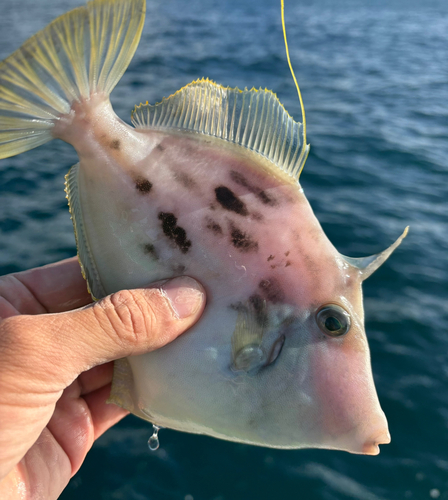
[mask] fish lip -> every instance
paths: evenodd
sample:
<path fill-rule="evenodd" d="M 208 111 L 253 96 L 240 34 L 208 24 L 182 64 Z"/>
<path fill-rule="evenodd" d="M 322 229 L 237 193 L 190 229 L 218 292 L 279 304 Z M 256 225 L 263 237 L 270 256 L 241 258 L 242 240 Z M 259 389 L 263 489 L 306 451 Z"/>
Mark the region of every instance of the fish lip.
<path fill-rule="evenodd" d="M 380 451 L 379 445 L 385 444 L 389 444 L 391 441 L 390 433 L 387 431 L 382 432 L 382 433 L 374 435 L 374 437 L 369 439 L 365 441 L 364 445 L 363 445 L 361 453 L 367 455 L 379 455 Z"/>

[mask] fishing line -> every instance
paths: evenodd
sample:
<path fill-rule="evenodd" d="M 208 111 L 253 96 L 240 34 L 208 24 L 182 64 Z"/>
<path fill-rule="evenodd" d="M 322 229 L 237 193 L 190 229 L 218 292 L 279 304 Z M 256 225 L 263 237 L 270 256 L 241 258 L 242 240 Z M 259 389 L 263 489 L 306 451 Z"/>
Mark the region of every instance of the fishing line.
<path fill-rule="evenodd" d="M 290 58 L 288 45 L 286 31 L 284 13 L 284 0 L 281 0 L 281 9 L 282 27 L 286 52 L 287 60 L 289 67 L 291 73 L 296 87 L 300 103 L 303 121 L 303 147 L 306 147 L 306 124 L 305 111 L 300 89 L 292 66 Z"/>

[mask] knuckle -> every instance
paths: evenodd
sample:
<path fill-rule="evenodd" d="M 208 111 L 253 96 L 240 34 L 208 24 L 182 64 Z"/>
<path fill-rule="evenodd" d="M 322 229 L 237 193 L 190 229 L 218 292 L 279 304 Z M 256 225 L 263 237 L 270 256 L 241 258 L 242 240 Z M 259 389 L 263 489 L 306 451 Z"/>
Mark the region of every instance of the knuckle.
<path fill-rule="evenodd" d="M 132 349 L 142 343 L 147 341 L 148 337 L 153 330 L 156 323 L 156 313 L 150 302 L 145 300 L 140 293 L 130 290 L 122 290 L 109 296 L 95 304 L 93 308 L 97 318 L 102 328 L 112 335 L 119 344 Z"/>

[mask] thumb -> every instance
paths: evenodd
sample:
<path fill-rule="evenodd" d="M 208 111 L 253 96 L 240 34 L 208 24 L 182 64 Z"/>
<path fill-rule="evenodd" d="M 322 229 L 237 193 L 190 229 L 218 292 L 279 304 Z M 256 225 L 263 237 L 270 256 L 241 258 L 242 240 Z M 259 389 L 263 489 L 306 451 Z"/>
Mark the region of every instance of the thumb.
<path fill-rule="evenodd" d="M 148 288 L 131 290 L 122 290 L 86 307 L 69 312 L 31 316 L 16 316 L 5 320 L 2 325 L 7 331 L 14 327 L 15 332 L 8 332 L 7 338 L 13 337 L 16 348 L 12 347 L 16 367 L 32 370 L 33 377 L 47 382 L 52 381 L 57 385 L 67 386 L 82 372 L 96 365 L 119 358 L 151 351 L 161 347 L 173 340 L 197 321 L 205 306 L 205 295 L 203 287 L 193 279 L 188 277 L 180 277 L 155 283 Z"/>

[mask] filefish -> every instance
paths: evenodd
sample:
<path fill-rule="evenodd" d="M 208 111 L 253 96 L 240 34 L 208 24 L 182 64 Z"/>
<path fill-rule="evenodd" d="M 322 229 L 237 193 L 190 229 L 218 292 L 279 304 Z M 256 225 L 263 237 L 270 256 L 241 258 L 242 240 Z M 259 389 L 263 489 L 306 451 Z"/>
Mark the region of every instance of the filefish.
<path fill-rule="evenodd" d="M 326 448 L 373 455 L 379 452 L 378 445 L 390 442 L 388 426 L 374 387 L 364 323 L 361 283 L 387 259 L 406 235 L 406 231 L 386 251 L 364 258 L 343 257 L 327 239 L 300 186 L 299 177 L 308 153 L 304 115 L 301 122 L 294 121 L 271 90 L 226 88 L 207 79 L 196 80 L 155 105 L 141 104 L 133 109 L 131 127 L 115 115 L 108 97 L 128 66 L 139 43 L 145 16 L 146 0 L 95 0 L 56 19 L 0 64 L 0 159 L 12 156 L 58 138 L 72 144 L 80 158 L 66 176 L 66 192 L 73 221 L 80 264 L 94 300 L 120 290 L 145 286 L 151 282 L 183 274 L 201 281 L 209 299 L 203 317 L 188 332 L 158 351 L 116 361 L 110 401 L 159 426 L 240 442 L 276 448 Z"/>

